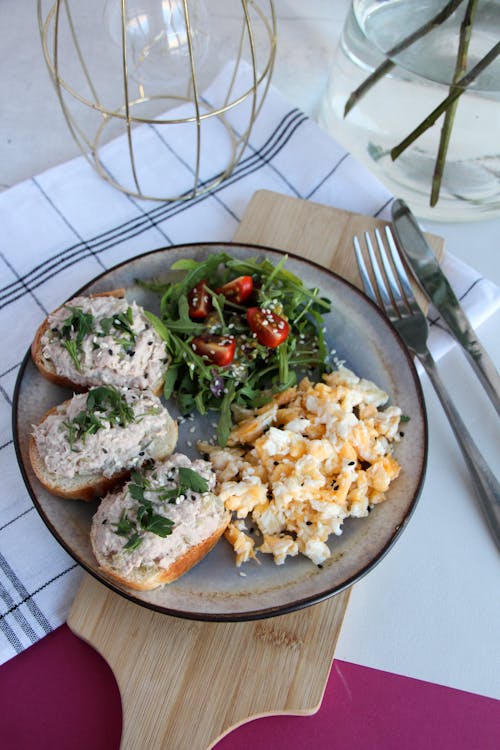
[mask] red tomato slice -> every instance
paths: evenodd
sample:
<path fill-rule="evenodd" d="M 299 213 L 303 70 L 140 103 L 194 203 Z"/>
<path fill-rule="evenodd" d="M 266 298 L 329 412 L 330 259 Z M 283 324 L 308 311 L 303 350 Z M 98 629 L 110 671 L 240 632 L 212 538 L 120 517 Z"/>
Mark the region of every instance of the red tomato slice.
<path fill-rule="evenodd" d="M 228 365 L 233 361 L 236 347 L 236 339 L 231 336 L 226 336 L 206 333 L 192 338 L 191 347 L 195 353 L 207 359 L 212 363 L 218 366 L 223 367 Z"/>
<path fill-rule="evenodd" d="M 258 342 L 269 348 L 275 348 L 285 341 L 290 331 L 289 323 L 285 319 L 269 310 L 256 307 L 252 307 L 247 310 L 246 316 L 249 326 L 252 332 L 256 334 Z"/>
<path fill-rule="evenodd" d="M 207 282 L 204 278 L 194 286 L 188 294 L 189 312 L 190 318 L 197 319 L 203 319 L 207 317 L 212 310 L 212 304 L 210 294 L 206 291 L 205 286 Z"/>
<path fill-rule="evenodd" d="M 224 284 L 221 288 L 217 289 L 217 293 L 222 293 L 227 299 L 237 304 L 242 302 L 249 298 L 253 290 L 253 281 L 252 277 L 248 275 L 244 275 L 236 278 Z"/>

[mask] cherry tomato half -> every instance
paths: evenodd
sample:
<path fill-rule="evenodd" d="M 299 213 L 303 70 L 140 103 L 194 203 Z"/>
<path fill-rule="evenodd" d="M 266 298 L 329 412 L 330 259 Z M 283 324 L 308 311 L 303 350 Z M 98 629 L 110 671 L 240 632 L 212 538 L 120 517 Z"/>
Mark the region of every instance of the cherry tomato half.
<path fill-rule="evenodd" d="M 206 333 L 192 338 L 191 347 L 195 353 L 207 359 L 212 363 L 218 366 L 223 367 L 228 365 L 233 361 L 236 347 L 236 339 L 231 336 L 226 336 Z"/>
<path fill-rule="evenodd" d="M 270 310 L 256 307 L 252 307 L 247 310 L 246 316 L 249 326 L 252 332 L 256 334 L 257 339 L 260 343 L 269 348 L 275 348 L 285 341 L 290 331 L 289 323 L 283 318 Z"/>
<path fill-rule="evenodd" d="M 243 275 L 228 282 L 218 289 L 217 290 L 218 293 L 222 293 L 229 301 L 239 304 L 249 298 L 253 290 L 253 280 L 251 276 L 247 275 Z"/>
<path fill-rule="evenodd" d="M 212 304 L 210 295 L 206 290 L 205 286 L 207 282 L 204 278 L 194 286 L 188 294 L 189 312 L 190 318 L 197 319 L 205 319 L 212 310 Z"/>

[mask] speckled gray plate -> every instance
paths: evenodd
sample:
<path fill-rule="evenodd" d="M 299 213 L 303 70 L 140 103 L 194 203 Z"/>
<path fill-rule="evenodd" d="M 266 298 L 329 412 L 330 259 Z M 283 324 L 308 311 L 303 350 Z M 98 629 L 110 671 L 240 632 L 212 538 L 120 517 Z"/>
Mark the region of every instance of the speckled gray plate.
<path fill-rule="evenodd" d="M 55 537 L 76 561 L 90 573 L 120 594 L 139 604 L 167 614 L 202 620 L 246 620 L 286 613 L 315 603 L 337 593 L 357 581 L 379 562 L 401 533 L 409 519 L 422 487 L 427 455 L 427 430 L 424 402 L 417 374 L 404 345 L 381 313 L 359 290 L 336 275 L 312 263 L 290 255 L 286 267 L 300 277 L 308 287 L 319 287 L 322 295 L 332 299 L 332 312 L 326 317 L 327 339 L 339 358 L 359 375 L 373 380 L 389 393 L 391 402 L 399 405 L 410 420 L 405 426 L 405 437 L 398 445 L 395 454 L 402 467 L 401 475 L 390 487 L 387 500 L 364 519 L 350 519 L 345 522 L 343 535 L 331 539 L 332 556 L 321 570 L 305 557 L 289 558 L 284 566 L 275 566 L 270 555 L 260 555 L 261 565 L 251 562 L 240 568 L 235 567 L 232 548 L 222 539 L 206 558 L 178 581 L 150 592 L 135 592 L 109 581 L 99 570 L 88 539 L 91 520 L 98 504 L 56 498 L 44 490 L 35 477 L 28 458 L 28 442 L 32 424 L 36 423 L 50 407 L 70 397 L 71 392 L 50 383 L 40 376 L 27 353 L 17 381 L 14 408 L 14 430 L 17 456 L 27 488 L 42 518 Z M 158 296 L 142 290 L 134 280 L 165 276 L 174 260 L 185 257 L 201 259 L 220 248 L 237 257 L 254 257 L 264 254 L 275 263 L 283 257 L 278 251 L 243 244 L 206 244 L 178 246 L 141 255 L 102 274 L 79 292 L 92 293 L 125 286 L 129 298 L 157 313 Z M 178 450 L 196 458 L 195 440 L 213 435 L 213 416 L 180 424 Z M 172 401 L 168 406 L 173 416 L 179 415 Z"/>

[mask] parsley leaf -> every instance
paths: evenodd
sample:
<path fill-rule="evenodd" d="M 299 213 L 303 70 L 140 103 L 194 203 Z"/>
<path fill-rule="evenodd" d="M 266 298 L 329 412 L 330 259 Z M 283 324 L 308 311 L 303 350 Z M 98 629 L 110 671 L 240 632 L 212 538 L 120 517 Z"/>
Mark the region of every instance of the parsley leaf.
<path fill-rule="evenodd" d="M 71 420 L 63 424 L 68 429 L 68 440 L 73 451 L 75 441 L 81 439 L 84 444 L 88 435 L 94 434 L 104 426 L 103 422 L 107 421 L 110 426 L 120 426 L 124 427 L 135 420 L 134 411 L 122 393 L 112 386 L 99 386 L 90 390 L 87 395 L 85 409 L 80 412 Z"/>
<path fill-rule="evenodd" d="M 198 493 L 204 493 L 208 491 L 208 481 L 195 471 L 187 467 L 179 467 L 178 473 L 179 479 L 179 486 L 182 486 L 183 490 L 189 489 Z"/>
<path fill-rule="evenodd" d="M 77 370 L 81 371 L 81 364 L 79 356 L 84 338 L 90 334 L 94 329 L 94 317 L 89 313 L 84 312 L 82 308 L 68 305 L 66 308 L 71 314 L 64 320 L 59 332 L 63 345 L 71 356 Z"/>

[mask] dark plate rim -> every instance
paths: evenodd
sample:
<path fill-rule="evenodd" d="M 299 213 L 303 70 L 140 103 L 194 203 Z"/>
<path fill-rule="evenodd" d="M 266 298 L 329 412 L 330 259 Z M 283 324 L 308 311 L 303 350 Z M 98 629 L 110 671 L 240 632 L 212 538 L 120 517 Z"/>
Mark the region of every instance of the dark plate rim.
<path fill-rule="evenodd" d="M 304 258 L 295 253 L 281 250 L 268 245 L 242 242 L 217 242 L 211 241 L 172 245 L 141 253 L 117 264 L 97 275 L 70 295 L 62 304 L 74 297 L 86 292 L 89 286 L 109 274 L 139 259 L 174 250 L 205 247 L 223 249 L 237 247 L 261 252 L 270 251 L 309 265 L 329 275 L 362 298 L 383 323 L 397 342 L 407 361 L 415 388 L 423 424 L 423 446 L 421 466 L 419 467 L 417 487 L 405 516 L 388 541 L 375 557 L 355 574 L 341 583 L 319 594 L 302 598 L 285 605 L 231 614 L 227 613 L 206 614 L 183 610 L 173 609 L 142 600 L 117 586 L 79 557 L 51 523 L 44 512 L 29 478 L 22 456 L 17 418 L 20 392 L 26 368 L 31 359 L 31 346 L 27 351 L 21 364 L 14 388 L 12 412 L 12 428 L 15 451 L 18 464 L 25 486 L 40 517 L 52 535 L 68 554 L 88 573 L 111 590 L 133 603 L 153 611 L 183 619 L 211 622 L 237 622 L 258 620 L 291 613 L 324 601 L 344 591 L 369 573 L 390 551 L 405 529 L 415 509 L 422 491 L 426 472 L 428 456 L 428 423 L 423 390 L 411 354 L 398 333 L 391 325 L 382 310 L 356 286 L 330 269 L 308 258 Z"/>

